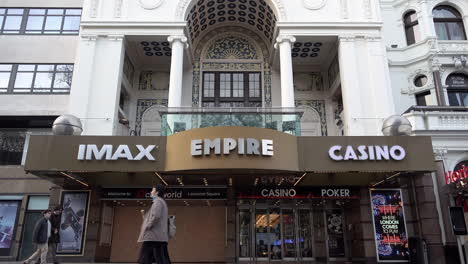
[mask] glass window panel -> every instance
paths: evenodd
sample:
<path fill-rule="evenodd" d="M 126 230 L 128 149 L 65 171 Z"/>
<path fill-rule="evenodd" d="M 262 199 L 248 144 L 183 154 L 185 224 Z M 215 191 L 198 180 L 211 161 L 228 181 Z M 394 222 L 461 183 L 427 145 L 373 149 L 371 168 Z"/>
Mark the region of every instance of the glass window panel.
<path fill-rule="evenodd" d="M 5 88 L 0 88 L 0 93 L 6 93 L 8 90 Z"/>
<path fill-rule="evenodd" d="M 80 24 L 80 17 L 78 16 L 71 16 L 69 17 L 65 17 L 64 25 L 63 29 L 66 30 L 79 30 Z"/>
<path fill-rule="evenodd" d="M 12 67 L 12 65 L 10 64 L 0 64 L 0 71 L 11 71 Z"/>
<path fill-rule="evenodd" d="M 255 225 L 256 257 L 259 258 L 267 258 L 268 256 L 268 243 L 270 239 L 269 237 L 268 230 L 268 216 L 266 210 L 261 210 L 257 209 L 255 215 Z"/>
<path fill-rule="evenodd" d="M 22 15 L 24 13 L 24 9 L 8 9 L 7 14 L 13 14 Z"/>
<path fill-rule="evenodd" d="M 329 257 L 345 257 L 345 248 L 344 231 L 345 223 L 344 225 L 343 212 L 340 208 L 335 210 L 326 210 L 326 224 L 328 237 L 327 241 L 328 247 L 328 253 Z"/>
<path fill-rule="evenodd" d="M 244 74 L 233 74 L 233 97 L 244 97 Z"/>
<path fill-rule="evenodd" d="M 0 15 L 0 30 L 3 25 L 4 20 L 4 16 L 2 15 Z"/>
<path fill-rule="evenodd" d="M 52 71 L 53 73 L 55 65 L 37 65 L 37 71 Z"/>
<path fill-rule="evenodd" d="M 5 30 L 19 30 L 21 26 L 22 18 L 21 16 L 7 16 L 5 20 L 4 29 Z"/>
<path fill-rule="evenodd" d="M 465 37 L 463 25 L 462 23 L 447 23 L 447 26 L 449 31 L 450 39 L 453 40 L 463 40 L 467 39 Z"/>
<path fill-rule="evenodd" d="M 434 22 L 436 33 L 438 39 L 443 40 L 449 40 L 449 36 L 447 31 L 446 28 L 445 23 Z"/>
<path fill-rule="evenodd" d="M 26 28 L 28 30 L 42 30 L 44 21 L 44 17 L 42 16 L 29 16 Z"/>
<path fill-rule="evenodd" d="M 69 88 L 71 87 L 72 77 L 72 73 L 70 72 L 66 73 L 56 73 L 54 83 L 54 88 Z"/>
<path fill-rule="evenodd" d="M 15 84 L 14 87 L 17 88 L 31 88 L 32 84 L 33 76 L 35 74 L 31 73 L 24 73 L 18 72 L 16 76 Z"/>
<path fill-rule="evenodd" d="M 62 17 L 60 16 L 48 16 L 46 19 L 45 30 L 60 30 L 62 25 Z"/>
<path fill-rule="evenodd" d="M 240 234 L 239 241 L 239 257 L 251 257 L 251 246 L 250 239 L 251 215 L 249 210 L 241 210 L 239 216 L 239 236 Z"/>
<path fill-rule="evenodd" d="M 65 12 L 64 11 L 63 9 L 48 9 L 48 15 L 61 15 Z"/>
<path fill-rule="evenodd" d="M 29 64 L 22 64 L 24 65 L 19 65 L 18 67 L 18 71 L 34 71 L 35 69 L 35 65 Z"/>
<path fill-rule="evenodd" d="M 82 11 L 81 9 L 67 9 L 66 12 L 67 15 L 81 15 Z"/>
<path fill-rule="evenodd" d="M 56 70 L 58 72 L 73 72 L 74 67 L 72 67 L 74 66 L 70 64 L 66 64 L 64 65 L 57 65 Z"/>
<path fill-rule="evenodd" d="M 0 14 L 5 14 L 5 9 L 1 8 L 0 10 Z"/>
<path fill-rule="evenodd" d="M 52 83 L 53 73 L 51 72 L 49 73 L 36 73 L 35 81 L 34 84 L 34 88 L 51 88 Z"/>
<path fill-rule="evenodd" d="M 30 196 L 28 204 L 27 210 L 44 210 L 48 209 L 49 203 L 49 196 Z"/>
<path fill-rule="evenodd" d="M 299 213 L 299 242 L 300 254 L 301 254 L 303 258 L 310 258 L 313 256 L 312 253 L 312 246 L 311 221 L 310 212 L 307 210 L 300 210 Z"/>
<path fill-rule="evenodd" d="M 8 88 L 9 83 L 11 74 L 10 72 L 0 72 L 0 87 L 3 88 Z"/>
<path fill-rule="evenodd" d="M 460 16 L 457 11 L 450 7 L 442 6 L 438 7 L 436 7 L 433 11 L 433 16 L 436 18 L 459 18 Z"/>
<path fill-rule="evenodd" d="M 283 237 L 284 253 L 284 257 L 287 258 L 296 258 L 296 246 L 295 223 L 295 219 L 293 210 L 283 210 L 282 214 L 283 224 Z"/>
<path fill-rule="evenodd" d="M 231 97 L 231 75 L 229 74 L 221 73 L 220 76 L 220 97 Z"/>
<path fill-rule="evenodd" d="M 29 14 L 32 15 L 45 15 L 46 11 L 45 9 L 30 9 Z"/>
<path fill-rule="evenodd" d="M 270 258 L 274 260 L 282 259 L 282 253 L 281 246 L 282 242 L 281 233 L 281 219 L 280 210 L 278 209 L 270 209 L 269 219 L 270 237 L 271 238 L 270 242 Z"/>

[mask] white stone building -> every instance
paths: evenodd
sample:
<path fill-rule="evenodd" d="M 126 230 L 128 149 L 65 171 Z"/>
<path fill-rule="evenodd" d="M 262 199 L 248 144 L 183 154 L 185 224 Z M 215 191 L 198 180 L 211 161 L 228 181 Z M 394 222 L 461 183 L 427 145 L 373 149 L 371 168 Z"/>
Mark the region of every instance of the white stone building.
<path fill-rule="evenodd" d="M 81 120 L 84 136 L 168 136 L 180 131 L 209 126 L 252 126 L 270 128 L 298 136 L 382 136 L 381 128 L 384 120 L 391 115 L 403 115 L 411 121 L 414 136 L 431 136 L 439 171 L 416 183 L 415 200 L 423 196 L 424 206 L 409 213 L 408 234 L 427 238 L 431 256 L 441 263 L 455 263 L 464 240 L 453 236 L 446 206 L 458 204 L 463 193 L 463 186 L 446 185 L 443 172 L 459 170 L 468 158 L 468 2 L 464 0 L 34 0 L 0 0 L 0 140 L 0 201 L 20 201 L 13 242 L 6 251 L 0 251 L 0 260 L 24 259 L 31 245 L 22 244 L 28 225 L 50 201 L 59 201 L 61 185 L 26 173 L 20 165 L 25 140 L 28 134 L 51 134 L 52 122 L 61 114 L 72 114 Z M 325 252 L 313 256 L 313 263 L 347 261 L 376 262 L 376 253 L 370 217 L 360 217 L 360 248 L 352 253 L 352 245 L 346 245 L 346 256 L 336 258 Z M 100 250 L 97 246 L 76 259 L 80 261 L 119 260 L 123 256 L 95 253 Z M 242 252 L 226 250 L 225 255 L 217 258 L 229 263 L 241 260 Z"/>

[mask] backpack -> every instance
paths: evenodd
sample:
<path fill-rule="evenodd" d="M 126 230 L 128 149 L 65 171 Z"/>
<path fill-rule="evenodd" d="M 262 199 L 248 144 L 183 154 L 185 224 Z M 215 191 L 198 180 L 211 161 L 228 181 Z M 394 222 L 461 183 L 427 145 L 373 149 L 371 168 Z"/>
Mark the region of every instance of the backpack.
<path fill-rule="evenodd" d="M 168 234 L 169 238 L 173 238 L 174 237 L 176 233 L 176 229 L 175 216 L 171 215 L 173 216 L 169 216 L 168 221 Z"/>

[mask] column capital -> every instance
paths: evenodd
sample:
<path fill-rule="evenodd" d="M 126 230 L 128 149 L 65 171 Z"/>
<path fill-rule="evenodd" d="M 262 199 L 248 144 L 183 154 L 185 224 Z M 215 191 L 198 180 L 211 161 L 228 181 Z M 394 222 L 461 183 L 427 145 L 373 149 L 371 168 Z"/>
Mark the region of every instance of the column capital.
<path fill-rule="evenodd" d="M 188 48 L 188 38 L 184 35 L 172 35 L 167 38 L 168 42 L 172 44 L 176 42 L 178 42 L 182 43 L 185 47 L 186 48 Z"/>
<path fill-rule="evenodd" d="M 294 36 L 290 35 L 279 35 L 276 39 L 275 48 L 277 49 L 279 45 L 283 43 L 288 42 L 291 44 L 294 44 L 292 43 L 296 42 L 296 38 Z"/>
<path fill-rule="evenodd" d="M 440 63 L 438 59 L 437 59 L 434 58 L 429 61 L 429 65 L 432 71 L 440 71 L 442 67 L 442 63 Z"/>

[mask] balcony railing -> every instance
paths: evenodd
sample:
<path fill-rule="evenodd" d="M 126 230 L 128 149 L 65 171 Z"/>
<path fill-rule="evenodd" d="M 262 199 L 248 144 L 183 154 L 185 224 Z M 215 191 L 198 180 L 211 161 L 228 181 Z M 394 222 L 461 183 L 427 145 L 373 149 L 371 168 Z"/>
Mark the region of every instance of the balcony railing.
<path fill-rule="evenodd" d="M 405 111 L 404 116 L 407 117 L 413 126 L 413 131 L 440 131 L 444 130 L 445 131 L 468 130 L 468 107 L 460 107 L 438 106 L 414 106 Z"/>
<path fill-rule="evenodd" d="M 199 128 L 218 126 L 239 126 L 267 128 L 291 134 L 291 135 L 300 136 L 301 130 L 300 120 L 302 116 L 303 112 L 298 109 L 292 108 L 168 108 L 160 111 L 162 123 L 161 124 L 161 136 L 168 136 L 183 131 Z"/>

